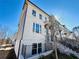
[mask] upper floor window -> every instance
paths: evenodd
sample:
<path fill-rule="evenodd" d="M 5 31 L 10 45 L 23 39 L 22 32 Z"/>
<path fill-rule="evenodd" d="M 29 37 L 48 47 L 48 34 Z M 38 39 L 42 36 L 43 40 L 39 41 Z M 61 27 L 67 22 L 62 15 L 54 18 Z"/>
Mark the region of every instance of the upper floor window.
<path fill-rule="evenodd" d="M 32 15 L 35 16 L 36 16 L 36 11 L 34 10 L 32 10 Z"/>
<path fill-rule="evenodd" d="M 45 21 L 47 21 L 47 17 L 45 17 Z"/>
<path fill-rule="evenodd" d="M 40 13 L 39 15 L 39 19 L 42 19 L 42 15 Z"/>
<path fill-rule="evenodd" d="M 37 33 L 41 33 L 41 25 L 33 23 L 33 31 Z"/>
<path fill-rule="evenodd" d="M 40 26 L 40 34 L 41 32 L 41 24 Z"/>
<path fill-rule="evenodd" d="M 36 24 L 36 32 L 39 33 L 39 28 L 40 30 L 39 25 L 39 24 Z"/>
<path fill-rule="evenodd" d="M 33 31 L 35 31 L 35 23 L 33 23 Z"/>

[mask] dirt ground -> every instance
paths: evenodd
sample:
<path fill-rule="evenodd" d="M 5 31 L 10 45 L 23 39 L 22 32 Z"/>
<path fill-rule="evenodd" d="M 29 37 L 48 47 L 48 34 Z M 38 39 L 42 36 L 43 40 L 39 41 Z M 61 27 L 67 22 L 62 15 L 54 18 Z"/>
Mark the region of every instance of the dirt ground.
<path fill-rule="evenodd" d="M 14 49 L 10 49 L 12 50 L 0 50 L 0 59 L 16 59 L 16 55 L 15 54 Z"/>

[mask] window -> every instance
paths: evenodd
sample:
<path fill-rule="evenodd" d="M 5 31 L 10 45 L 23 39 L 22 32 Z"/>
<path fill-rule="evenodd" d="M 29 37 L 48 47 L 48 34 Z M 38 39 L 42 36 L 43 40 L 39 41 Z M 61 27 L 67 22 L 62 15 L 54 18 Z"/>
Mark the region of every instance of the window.
<path fill-rule="evenodd" d="M 67 35 L 67 33 L 64 33 L 64 35 Z"/>
<path fill-rule="evenodd" d="M 41 53 L 42 51 L 42 44 L 40 43 L 38 43 L 38 53 Z"/>
<path fill-rule="evenodd" d="M 32 15 L 35 16 L 36 16 L 36 11 L 34 10 L 32 10 Z"/>
<path fill-rule="evenodd" d="M 42 51 L 42 44 L 40 43 L 39 42 L 37 46 L 37 43 L 34 43 L 32 46 L 32 55 L 34 55 L 38 53 L 41 53 Z M 37 51 L 38 51 L 38 52 L 37 53 Z"/>
<path fill-rule="evenodd" d="M 32 55 L 37 54 L 37 44 L 35 42 L 32 46 Z"/>
<path fill-rule="evenodd" d="M 46 34 L 48 34 L 48 29 L 46 29 Z"/>
<path fill-rule="evenodd" d="M 40 26 L 40 34 L 41 32 L 41 24 Z"/>
<path fill-rule="evenodd" d="M 26 57 L 26 45 L 22 45 L 22 49 L 21 53 L 24 58 L 25 59 Z"/>
<path fill-rule="evenodd" d="M 36 32 L 39 33 L 39 24 L 36 24 Z"/>
<path fill-rule="evenodd" d="M 47 21 L 47 17 L 45 17 L 45 21 Z"/>
<path fill-rule="evenodd" d="M 40 33 L 41 33 L 41 25 L 33 23 L 33 32 Z"/>
<path fill-rule="evenodd" d="M 33 33 L 35 30 L 35 23 L 33 23 Z"/>
<path fill-rule="evenodd" d="M 39 15 L 39 19 L 42 19 L 42 15 L 40 13 Z"/>

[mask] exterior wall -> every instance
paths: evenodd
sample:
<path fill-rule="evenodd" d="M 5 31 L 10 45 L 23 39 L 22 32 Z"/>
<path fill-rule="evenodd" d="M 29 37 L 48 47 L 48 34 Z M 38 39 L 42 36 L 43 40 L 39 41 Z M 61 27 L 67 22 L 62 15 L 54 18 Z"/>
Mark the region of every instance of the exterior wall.
<path fill-rule="evenodd" d="M 69 33 L 71 34 L 67 37 L 70 39 L 76 40 L 74 33 Z"/>
<path fill-rule="evenodd" d="M 66 37 L 68 37 L 70 33 L 69 30 L 65 27 L 62 26 L 64 25 L 60 25 L 60 29 L 63 31 L 61 31 L 62 37 L 68 38 Z M 66 35 L 64 34 L 67 33 Z"/>
<path fill-rule="evenodd" d="M 24 18 L 25 16 L 24 16 L 24 10 L 22 12 L 21 18 L 19 23 L 19 29 L 18 29 L 17 38 L 16 38 L 17 40 L 16 40 L 16 44 L 15 44 L 15 51 L 17 56 L 18 55 L 19 42 L 20 42 L 20 40 L 21 40 L 20 56 L 19 56 L 19 59 L 23 59 L 23 56 L 21 55 L 21 51 L 22 51 L 22 44 L 26 45 L 26 51 L 25 51 L 28 58 L 29 56 L 32 56 L 32 45 L 33 43 L 37 43 L 38 44 L 38 43 L 42 43 L 43 44 L 42 46 L 42 52 L 44 52 L 45 49 L 45 45 L 44 44 L 46 43 L 46 29 L 44 28 L 45 23 L 44 22 L 45 22 L 45 17 L 47 17 L 47 21 L 52 21 L 53 23 L 52 25 L 53 25 L 57 28 L 55 28 L 56 30 L 55 31 L 58 31 L 58 25 L 60 25 L 59 23 L 56 23 L 56 19 L 52 17 L 51 18 L 49 18 L 49 15 L 44 12 L 43 11 L 31 3 L 29 2 L 29 4 L 28 4 L 27 15 L 26 15 L 26 21 L 25 21 L 24 33 L 23 33 L 23 37 L 22 40 L 21 40 L 21 37 L 22 37 L 22 32 L 23 32 L 23 24 L 24 24 Z M 36 33 L 36 32 L 33 32 L 33 23 L 37 23 L 38 24 L 41 25 L 41 33 Z M 36 11 L 36 16 L 34 16 L 32 15 L 32 10 L 35 10 Z M 41 14 L 42 15 L 42 19 L 39 19 L 39 14 Z M 49 29 L 49 33 L 51 37 L 51 33 Z M 66 31 L 63 29 L 63 30 Z M 60 37 L 60 34 L 59 37 Z M 49 19 L 51 19 L 49 20 Z M 54 23 L 55 22 L 55 24 Z M 61 27 L 62 28 L 62 27 Z"/>
<path fill-rule="evenodd" d="M 25 22 L 24 36 L 23 37 L 24 40 L 28 41 L 28 42 L 35 42 L 36 41 L 36 42 L 39 42 L 42 41 L 43 42 L 43 40 L 42 39 L 45 39 L 44 35 L 45 35 L 45 28 L 44 28 L 44 18 L 46 16 L 49 17 L 41 11 L 39 9 L 32 5 L 32 4 L 29 4 L 29 7 L 28 7 L 28 12 L 27 12 L 26 22 Z M 33 23 L 37 23 L 40 24 L 42 26 L 42 32 L 40 33 L 33 32 Z M 36 11 L 36 17 L 35 17 L 32 15 L 32 10 L 35 10 Z M 42 14 L 43 15 L 43 19 L 41 20 L 41 19 L 39 19 L 39 14 Z M 38 38 L 40 38 L 40 41 L 39 40 Z M 32 41 L 30 41 L 31 39 Z M 34 40 L 36 40 L 34 41 Z M 28 34 L 27 34 L 28 33 Z M 40 37 L 41 37 L 41 38 Z M 27 39 L 26 39 L 27 38 Z M 33 38 L 33 39 L 32 38 Z M 30 44 L 30 43 L 29 44 Z"/>
<path fill-rule="evenodd" d="M 39 42 L 45 43 L 45 34 L 44 21 L 45 21 L 44 17 L 47 17 L 48 19 L 48 15 L 47 15 L 36 7 L 30 3 L 29 2 L 28 8 L 26 20 L 25 25 L 23 37 L 23 41 L 27 41 L 24 43 L 27 44 L 31 45 L 33 43 L 41 43 Z M 42 26 L 41 30 L 43 31 L 40 33 L 33 32 L 33 23 L 37 23 L 41 25 Z M 32 10 L 35 10 L 36 12 L 36 16 L 35 18 L 32 14 Z M 42 14 L 43 15 L 43 19 L 41 19 L 43 20 L 39 19 L 39 14 Z"/>
<path fill-rule="evenodd" d="M 15 52 L 17 56 L 18 55 L 19 43 L 21 39 L 22 35 L 22 31 L 24 22 L 24 11 L 23 9 L 20 19 L 18 26 L 18 30 L 16 38 L 15 48 Z"/>
<path fill-rule="evenodd" d="M 35 6 L 31 3 L 29 2 L 28 6 L 26 19 L 25 24 L 23 36 L 23 39 L 21 40 L 23 27 L 24 21 L 24 9 L 22 12 L 21 20 L 20 20 L 18 33 L 16 42 L 15 49 L 16 55 L 18 55 L 18 51 L 20 39 L 21 41 L 21 43 L 20 54 L 19 58 L 23 58 L 21 54 L 22 48 L 22 44 L 26 45 L 26 53 L 27 57 L 32 55 L 32 44 L 34 43 L 38 43 L 36 44 L 40 43 L 45 44 L 45 36 L 46 34 L 44 26 L 45 18 L 46 16 L 48 21 L 49 20 L 49 16 L 46 14 L 41 10 Z M 33 23 L 36 23 L 41 25 L 41 33 L 39 33 L 33 32 Z M 36 17 L 32 15 L 32 10 L 35 10 L 36 12 Z M 42 44 L 42 52 L 44 52 L 45 48 L 44 44 L 43 46 Z M 41 14 L 43 19 L 39 19 L 39 14 Z"/>

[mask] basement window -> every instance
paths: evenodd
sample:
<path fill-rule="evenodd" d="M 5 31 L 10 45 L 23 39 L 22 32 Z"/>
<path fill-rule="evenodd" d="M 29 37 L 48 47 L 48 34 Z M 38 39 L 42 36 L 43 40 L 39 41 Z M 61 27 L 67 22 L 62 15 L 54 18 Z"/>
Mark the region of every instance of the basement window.
<path fill-rule="evenodd" d="M 42 51 L 42 44 L 40 43 L 38 43 L 38 53 L 41 53 Z"/>
<path fill-rule="evenodd" d="M 32 46 L 32 55 L 33 55 L 37 54 L 37 44 L 35 42 Z"/>

